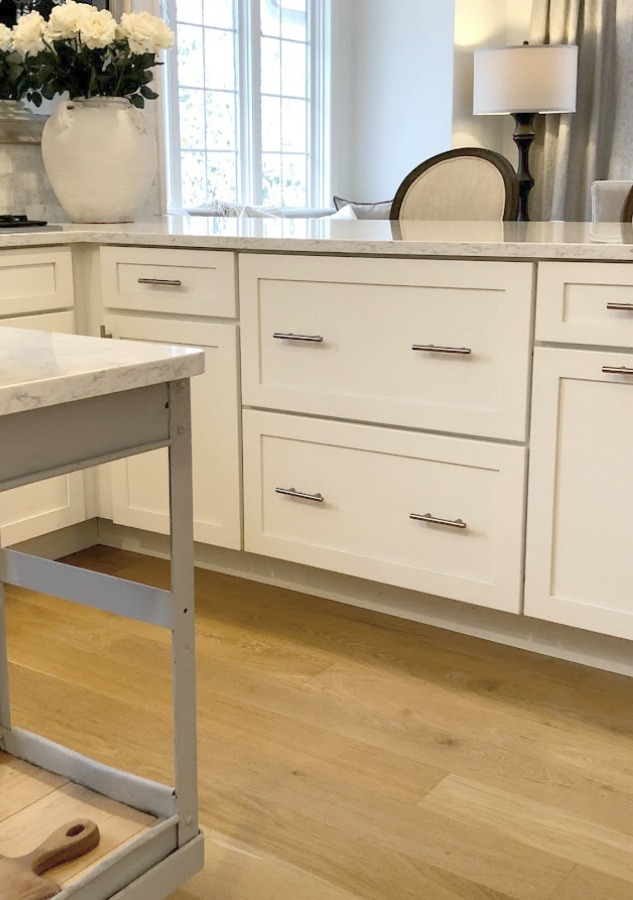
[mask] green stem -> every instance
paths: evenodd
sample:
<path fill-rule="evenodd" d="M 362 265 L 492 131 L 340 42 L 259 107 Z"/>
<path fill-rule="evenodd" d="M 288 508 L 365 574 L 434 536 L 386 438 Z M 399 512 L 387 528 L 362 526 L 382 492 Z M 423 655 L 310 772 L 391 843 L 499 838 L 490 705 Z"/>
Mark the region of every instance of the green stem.
<path fill-rule="evenodd" d="M 129 51 L 129 47 L 126 47 L 125 54 L 119 70 L 119 75 L 115 85 L 113 96 L 119 96 L 118 92 L 120 88 L 124 73 L 128 63 L 130 56 Z"/>

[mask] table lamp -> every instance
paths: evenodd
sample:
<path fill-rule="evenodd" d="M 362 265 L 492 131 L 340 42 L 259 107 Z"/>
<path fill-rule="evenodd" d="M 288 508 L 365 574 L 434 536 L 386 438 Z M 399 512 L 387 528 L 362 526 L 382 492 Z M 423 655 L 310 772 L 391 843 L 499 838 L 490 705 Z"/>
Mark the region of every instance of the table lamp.
<path fill-rule="evenodd" d="M 513 137 L 518 149 L 519 210 L 517 221 L 529 221 L 528 208 L 528 195 L 535 182 L 529 170 L 529 150 L 535 135 L 533 124 L 536 113 L 575 112 L 578 56 L 578 47 L 574 45 L 531 45 L 526 42 L 520 46 L 476 49 L 474 55 L 473 115 L 492 115 L 511 114 L 516 122 Z"/>

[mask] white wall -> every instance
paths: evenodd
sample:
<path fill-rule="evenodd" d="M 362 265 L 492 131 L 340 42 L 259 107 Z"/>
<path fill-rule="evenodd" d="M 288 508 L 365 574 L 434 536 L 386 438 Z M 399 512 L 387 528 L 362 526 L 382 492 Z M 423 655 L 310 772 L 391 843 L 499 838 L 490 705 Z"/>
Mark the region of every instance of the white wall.
<path fill-rule="evenodd" d="M 532 4 L 532 0 L 455 0 L 455 47 L 453 109 L 453 146 L 481 146 L 504 153 L 515 166 L 517 151 L 512 139 L 513 121 L 510 116 L 472 116 L 473 64 L 473 50 L 482 46 L 501 46 L 519 44 L 528 38 Z"/>
<path fill-rule="evenodd" d="M 507 16 L 506 0 L 455 0 L 454 65 L 453 120 L 452 147 L 476 146 L 501 150 L 503 137 L 502 122 L 496 117 L 472 116 L 473 85 L 473 54 L 476 47 L 502 45 L 506 44 Z"/>
<path fill-rule="evenodd" d="M 389 200 L 406 174 L 424 158 L 451 147 L 453 71 L 453 3 L 433 0 L 332 0 L 332 176 L 334 193 L 359 201 Z"/>

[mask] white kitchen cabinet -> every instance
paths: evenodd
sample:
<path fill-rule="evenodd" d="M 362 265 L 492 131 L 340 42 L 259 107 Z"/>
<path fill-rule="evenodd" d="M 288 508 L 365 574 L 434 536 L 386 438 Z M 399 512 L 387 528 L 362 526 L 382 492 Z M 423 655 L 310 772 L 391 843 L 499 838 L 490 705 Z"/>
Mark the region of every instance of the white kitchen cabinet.
<path fill-rule="evenodd" d="M 236 316 L 236 272 L 235 253 L 223 251 L 207 251 L 172 248 L 113 247 L 100 247 L 101 284 L 105 305 L 116 309 L 142 310 L 159 314 L 208 316 L 232 318 Z"/>
<path fill-rule="evenodd" d="M 633 420 L 633 354 L 610 351 L 538 348 L 535 353 L 528 507 L 525 607 L 527 615 L 615 636 L 633 639 L 633 555 L 631 551 L 631 516 L 633 509 L 633 478 L 631 474 L 631 424 Z"/>
<path fill-rule="evenodd" d="M 633 347 L 633 267 L 628 263 L 548 262 L 539 263 L 538 270 L 536 336 L 537 341 L 573 344 L 627 348 Z"/>
<path fill-rule="evenodd" d="M 61 309 L 74 306 L 71 249 L 68 247 L 52 248 L 26 248 L 3 251 L 0 255 L 0 317 L 13 316 L 35 312 Z"/>
<path fill-rule="evenodd" d="M 248 406 L 436 431 L 520 441 L 526 438 L 528 388 L 530 375 L 533 264 L 509 262 L 304 257 L 285 255 L 240 254 L 239 262 L 243 403 Z"/>
<path fill-rule="evenodd" d="M 0 545 L 7 546 L 84 521 L 86 514 L 83 472 L 79 471 L 8 490 L 0 495 Z M 0 318 L 0 325 L 5 326 L 71 334 L 75 332 L 74 311 L 66 310 L 61 312 Z"/>
<path fill-rule="evenodd" d="M 105 330 L 115 338 L 202 347 L 206 354 L 206 372 L 192 381 L 194 538 L 199 542 L 237 549 L 241 547 L 241 508 L 236 326 L 231 323 L 215 323 L 126 315 L 105 314 L 104 318 Z M 112 463 L 112 497 L 113 519 L 115 523 L 165 534 L 169 534 L 169 501 L 167 471 L 167 451 L 161 449 Z"/>
<path fill-rule="evenodd" d="M 523 517 L 526 450 L 522 447 L 251 410 L 243 411 L 245 526 L 245 550 L 502 610 L 521 611 Z"/>

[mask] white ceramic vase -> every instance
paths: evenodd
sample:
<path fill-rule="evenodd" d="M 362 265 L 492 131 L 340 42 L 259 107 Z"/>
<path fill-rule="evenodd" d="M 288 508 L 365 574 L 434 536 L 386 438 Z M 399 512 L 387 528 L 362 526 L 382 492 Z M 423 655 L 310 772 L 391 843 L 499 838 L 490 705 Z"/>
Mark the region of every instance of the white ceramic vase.
<path fill-rule="evenodd" d="M 156 168 L 156 143 L 143 112 L 134 108 L 126 98 L 98 97 L 61 102 L 46 124 L 42 136 L 42 154 L 47 175 L 60 204 L 74 223 L 112 223 L 133 221 L 147 198 Z"/>

